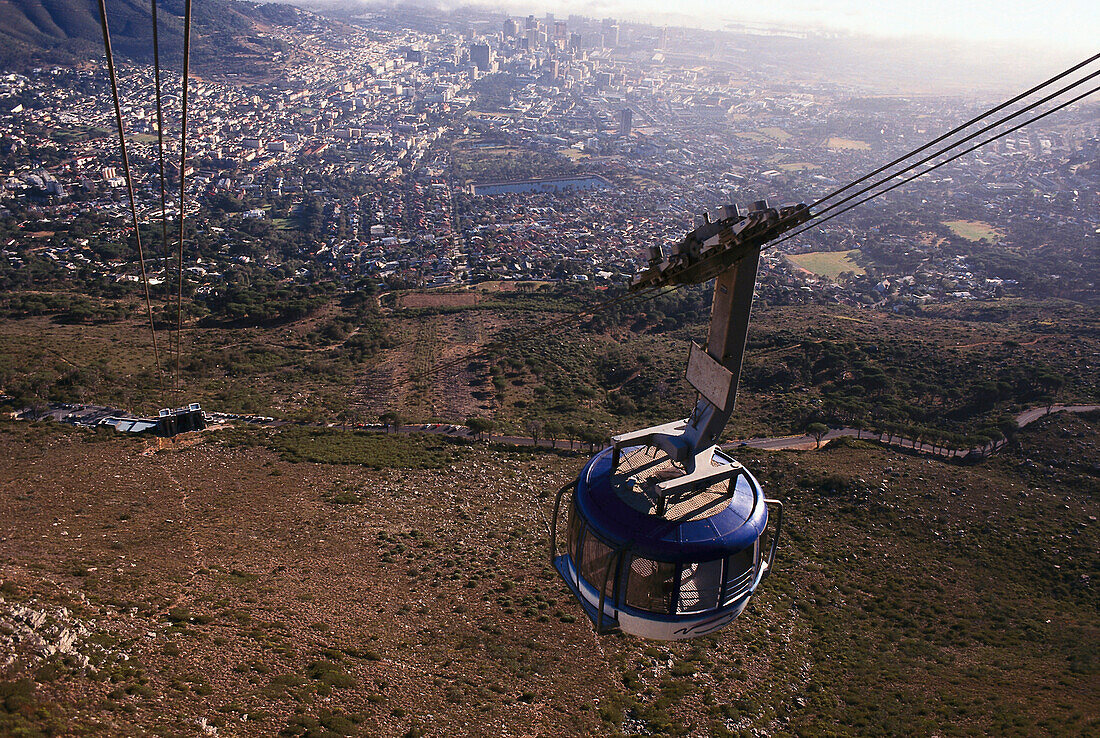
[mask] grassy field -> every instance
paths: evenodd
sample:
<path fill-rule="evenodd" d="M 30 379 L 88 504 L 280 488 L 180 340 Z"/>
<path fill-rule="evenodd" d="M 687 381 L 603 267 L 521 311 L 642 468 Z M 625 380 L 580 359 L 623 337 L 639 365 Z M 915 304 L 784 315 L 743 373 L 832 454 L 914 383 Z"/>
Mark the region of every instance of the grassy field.
<path fill-rule="evenodd" d="M 792 172 L 797 171 L 806 171 L 820 168 L 819 165 L 806 162 L 794 162 L 792 163 L 780 164 L 776 167 L 782 171 Z"/>
<path fill-rule="evenodd" d="M 792 136 L 781 128 L 775 127 L 767 127 L 759 130 L 760 133 L 778 142 L 782 143 L 788 141 Z"/>
<path fill-rule="evenodd" d="M 0 620 L 44 614 L 43 636 L 72 633 L 67 655 L 48 656 L 20 646 L 0 675 L 0 735 L 196 735 L 200 719 L 226 736 L 499 735 L 611 736 L 1093 734 L 1100 728 L 1100 608 L 1093 585 L 1100 505 L 1098 417 L 1050 416 L 1023 432 L 1021 452 L 966 466 L 913 457 L 856 441 L 803 452 L 745 452 L 740 458 L 788 507 L 775 571 L 734 625 L 714 636 L 678 643 L 653 643 L 618 635 L 598 638 L 545 559 L 550 493 L 579 470 L 585 458 L 386 435 L 367 445 L 362 434 L 297 429 L 213 431 L 160 443 L 51 425 L 0 422 Z"/>
<path fill-rule="evenodd" d="M 53 140 L 63 144 L 70 144 L 76 142 L 102 138 L 111 134 L 111 130 L 102 128 L 88 126 L 86 127 L 77 127 L 65 129 L 58 129 L 50 132 L 49 136 Z"/>
<path fill-rule="evenodd" d="M 830 137 L 827 142 L 827 147 L 832 149 L 853 150 L 870 150 L 870 145 L 864 141 L 834 137 Z"/>
<path fill-rule="evenodd" d="M 991 242 L 997 241 L 1004 236 L 1003 231 L 983 221 L 967 220 L 944 221 L 943 225 L 947 226 L 955 235 L 973 242 L 984 240 Z"/>
<path fill-rule="evenodd" d="M 557 150 L 558 153 L 572 160 L 577 161 L 591 158 L 591 155 L 583 151 L 570 147 L 566 148 L 562 148 Z"/>
<path fill-rule="evenodd" d="M 858 275 L 864 274 L 865 270 L 855 262 L 861 252 L 857 249 L 848 251 L 830 252 L 811 252 L 787 257 L 798 266 L 814 273 L 834 280 L 843 272 L 853 272 Z"/>

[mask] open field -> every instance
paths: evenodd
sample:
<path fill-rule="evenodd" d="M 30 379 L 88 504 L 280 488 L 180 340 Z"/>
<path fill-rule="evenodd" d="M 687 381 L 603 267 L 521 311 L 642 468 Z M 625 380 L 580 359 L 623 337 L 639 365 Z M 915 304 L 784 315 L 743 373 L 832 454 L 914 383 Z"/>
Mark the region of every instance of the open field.
<path fill-rule="evenodd" d="M 587 159 L 591 158 L 591 155 L 586 152 L 570 147 L 566 148 L 557 149 L 557 152 L 565 157 L 575 161 Z"/>
<path fill-rule="evenodd" d="M 834 137 L 830 137 L 826 144 L 828 148 L 836 149 L 859 150 L 870 150 L 870 145 L 864 141 Z"/>
<path fill-rule="evenodd" d="M 781 143 L 788 141 L 793 136 L 779 127 L 766 127 L 758 130 L 759 132 L 765 136 Z"/>
<path fill-rule="evenodd" d="M 1003 231 L 983 221 L 967 220 L 957 220 L 943 222 L 954 234 L 973 242 L 984 240 L 991 241 L 996 241 L 1004 236 Z"/>
<path fill-rule="evenodd" d="M 853 272 L 858 275 L 864 275 L 866 270 L 855 262 L 861 251 L 857 249 L 848 251 L 828 252 L 811 252 L 803 254 L 791 255 L 787 257 L 798 266 L 819 275 L 835 280 L 842 272 Z"/>
<path fill-rule="evenodd" d="M 1053 416 L 1024 431 L 1022 452 L 967 468 L 851 442 L 816 452 L 750 452 L 740 457 L 788 507 L 777 570 L 732 628 L 689 643 L 659 644 L 616 635 L 598 639 L 545 560 L 550 493 L 579 469 L 584 457 L 447 444 L 405 436 L 381 436 L 369 447 L 324 443 L 325 432 L 248 430 L 205 432 L 167 444 L 39 424 L 0 423 L 0 619 L 53 638 L 64 627 L 68 654 L 44 658 L 21 646 L 1 677 L 0 734 L 196 735 L 204 724 L 234 736 L 309 735 L 677 735 L 915 733 L 928 735 L 1090 733 L 1100 728 L 1100 611 L 1094 585 L 1097 503 L 1098 418 Z M 377 460 L 383 468 L 305 461 L 324 449 L 331 462 Z"/>
<path fill-rule="evenodd" d="M 58 129 L 51 131 L 49 135 L 52 140 L 64 145 L 79 141 L 83 141 L 104 138 L 110 135 L 111 131 L 108 129 L 87 126 L 62 129 Z"/>
<path fill-rule="evenodd" d="M 791 162 L 793 163 L 779 164 L 775 166 L 780 170 L 789 172 L 814 170 L 820 168 L 819 165 L 806 162 Z"/>
<path fill-rule="evenodd" d="M 478 292 L 468 291 L 441 291 L 437 292 L 415 291 L 398 297 L 396 301 L 403 308 L 430 308 L 463 307 L 476 305 L 480 298 Z"/>

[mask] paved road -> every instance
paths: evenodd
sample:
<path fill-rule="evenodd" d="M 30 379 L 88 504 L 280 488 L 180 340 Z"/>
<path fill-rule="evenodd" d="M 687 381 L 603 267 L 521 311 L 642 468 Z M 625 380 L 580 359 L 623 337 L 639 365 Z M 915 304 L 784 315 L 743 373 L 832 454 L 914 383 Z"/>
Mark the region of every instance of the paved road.
<path fill-rule="evenodd" d="M 795 436 L 735 441 L 725 444 L 724 448 L 748 447 L 772 450 L 794 450 L 815 448 L 818 444 L 812 435 Z M 1100 410 L 1100 405 L 1055 405 L 1048 410 L 1045 406 L 1032 408 L 1021 413 L 1016 417 L 1017 426 L 1021 428 L 1050 413 L 1065 412 L 1080 413 L 1091 412 Z M 846 427 L 838 429 L 831 429 L 822 439 L 822 444 L 840 437 L 861 437 L 873 440 L 883 440 L 873 432 Z M 903 448 L 914 448 L 914 443 L 908 439 L 896 438 L 889 443 Z M 933 453 L 932 444 L 921 443 L 915 445 L 918 451 Z M 965 456 L 970 450 L 963 450 L 949 453 L 944 452 L 940 455 Z M 941 453 L 937 447 L 936 453 Z"/>
<path fill-rule="evenodd" d="M 848 427 L 830 430 L 822 437 L 821 446 L 837 438 L 846 437 L 863 438 L 879 441 L 889 445 L 949 457 L 962 457 L 970 453 L 969 449 L 949 451 L 928 443 L 915 443 L 909 439 L 881 436 L 869 431 Z M 724 449 L 733 449 L 745 447 L 768 450 L 807 450 L 816 448 L 818 444 L 814 437 L 808 434 L 778 437 L 737 440 L 723 444 Z M 1100 405 L 1055 405 L 1049 410 L 1045 407 L 1032 408 L 1017 415 L 1016 422 L 1021 428 L 1050 413 L 1065 412 L 1082 413 L 1100 410 Z M 419 424 L 402 426 L 401 433 L 416 432 L 441 433 L 469 437 L 468 430 L 461 426 L 442 424 Z M 493 441 L 513 445 L 530 446 L 535 445 L 531 437 L 502 436 L 492 436 Z M 570 448 L 569 442 L 560 440 L 555 443 L 541 438 L 537 445 L 544 447 Z M 576 444 L 576 449 L 584 448 L 583 444 Z"/>
<path fill-rule="evenodd" d="M 1016 417 L 1018 427 L 1023 427 L 1051 412 L 1067 412 L 1078 413 L 1091 412 L 1100 410 L 1100 405 L 1054 405 L 1049 411 L 1044 407 L 1033 408 L 1023 412 Z"/>

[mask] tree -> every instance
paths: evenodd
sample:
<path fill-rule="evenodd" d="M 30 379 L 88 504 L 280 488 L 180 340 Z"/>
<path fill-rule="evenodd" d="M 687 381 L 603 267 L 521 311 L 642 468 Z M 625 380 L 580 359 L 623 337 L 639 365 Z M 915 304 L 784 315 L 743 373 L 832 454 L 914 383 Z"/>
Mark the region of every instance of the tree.
<path fill-rule="evenodd" d="M 574 450 L 575 444 L 581 440 L 582 434 L 580 427 L 575 424 L 570 423 L 565 426 L 564 432 L 570 444 L 570 450 Z"/>
<path fill-rule="evenodd" d="M 820 448 L 822 438 L 827 434 L 829 430 L 828 426 L 823 423 L 817 422 L 808 425 L 806 429 L 808 434 L 814 437 L 816 442 L 816 448 Z"/>
<path fill-rule="evenodd" d="M 397 432 L 400 430 L 400 426 L 405 422 L 405 417 L 400 413 L 396 411 L 389 411 L 380 415 L 380 421 L 385 425 L 388 430 L 392 425 L 393 432 Z"/>
<path fill-rule="evenodd" d="M 1003 434 L 1005 441 L 1005 445 L 1015 445 L 1017 434 L 1019 431 L 1019 424 L 1015 418 L 1008 416 L 1003 416 L 997 420 L 996 425 L 997 429 Z"/>
<path fill-rule="evenodd" d="M 543 434 L 545 425 L 542 421 L 534 420 L 528 420 L 525 425 L 529 434 L 532 438 L 534 446 L 539 446 L 539 441 Z"/>
<path fill-rule="evenodd" d="M 544 430 L 545 435 L 552 442 L 552 448 L 556 448 L 556 442 L 563 434 L 565 432 L 561 424 L 555 421 L 552 421 L 545 423 Z"/>
<path fill-rule="evenodd" d="M 495 429 L 496 425 L 492 420 L 479 417 L 470 417 L 465 420 L 464 424 L 479 440 L 488 433 L 491 438 L 491 432 Z"/>
<path fill-rule="evenodd" d="M 1039 374 L 1035 379 L 1035 383 L 1039 388 L 1041 392 L 1040 402 L 1047 407 L 1048 415 L 1056 401 L 1057 394 L 1061 390 L 1065 383 L 1065 378 L 1048 371 Z"/>
<path fill-rule="evenodd" d="M 602 444 L 604 440 L 604 434 L 596 429 L 587 428 L 582 430 L 580 440 L 588 445 L 590 452 L 594 451 L 594 447 L 598 444 Z"/>

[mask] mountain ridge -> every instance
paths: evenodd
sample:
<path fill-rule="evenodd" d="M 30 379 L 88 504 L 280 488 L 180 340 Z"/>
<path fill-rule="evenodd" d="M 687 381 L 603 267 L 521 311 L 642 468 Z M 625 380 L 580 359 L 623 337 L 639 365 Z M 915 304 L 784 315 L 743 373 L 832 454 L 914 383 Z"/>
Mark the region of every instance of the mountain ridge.
<path fill-rule="evenodd" d="M 98 6 L 94 0 L 0 0 L 0 68 L 10 71 L 22 71 L 35 67 L 74 64 L 103 58 L 103 49 Z M 263 62 L 262 56 L 284 49 L 278 40 L 263 35 L 262 30 L 273 25 L 293 26 L 305 12 L 288 6 L 264 5 L 228 0 L 206 0 L 192 6 L 192 65 L 198 74 L 215 73 L 229 66 L 228 62 L 246 56 L 253 62 Z M 151 5 L 141 0 L 114 0 L 108 4 L 108 20 L 114 53 L 118 59 L 144 63 L 153 62 Z M 158 5 L 159 40 L 162 65 L 178 66 L 182 60 L 183 0 L 162 0 Z"/>

